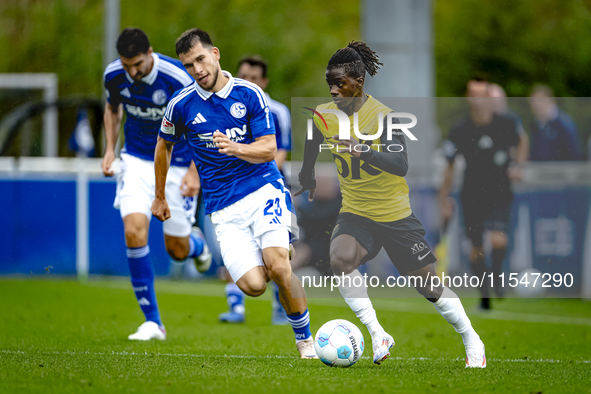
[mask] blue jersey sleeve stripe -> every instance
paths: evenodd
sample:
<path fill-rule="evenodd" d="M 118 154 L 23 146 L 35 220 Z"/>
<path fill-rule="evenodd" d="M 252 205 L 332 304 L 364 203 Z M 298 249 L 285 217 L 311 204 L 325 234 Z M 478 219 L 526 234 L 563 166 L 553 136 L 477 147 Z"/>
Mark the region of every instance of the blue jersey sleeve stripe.
<path fill-rule="evenodd" d="M 281 137 L 281 141 L 283 146 L 288 147 L 291 145 L 290 142 L 291 126 L 289 109 L 284 105 L 272 99 L 269 100 L 270 108 L 271 112 L 277 117 L 279 125 L 279 130 Z"/>
<path fill-rule="evenodd" d="M 164 61 L 160 63 L 161 71 L 166 74 L 176 79 L 180 83 L 184 86 L 191 84 L 193 80 L 185 71 L 180 69 L 174 65 Z"/>
<path fill-rule="evenodd" d="M 178 95 L 171 100 L 170 101 L 166 107 L 166 111 L 164 112 L 164 116 L 169 120 L 171 120 L 172 114 L 173 109 L 177 102 L 178 102 L 186 96 L 193 86 L 187 86 L 180 91 Z"/>
<path fill-rule="evenodd" d="M 115 71 L 123 70 L 123 66 L 121 64 L 120 66 L 116 67 L 118 66 L 109 67 L 106 69 L 103 75 L 105 76 Z"/>
<path fill-rule="evenodd" d="M 120 59 L 117 60 L 109 64 L 106 68 L 104 72 L 104 75 L 106 75 L 111 72 L 116 70 L 123 69 L 123 66 Z"/>
<path fill-rule="evenodd" d="M 170 101 L 165 112 L 165 116 L 169 121 L 172 120 L 172 113 L 176 104 L 190 93 L 193 87 L 192 85 L 186 87 L 182 90 L 180 92 L 177 96 Z"/>
<path fill-rule="evenodd" d="M 252 90 L 254 90 L 257 95 L 262 108 L 268 107 L 268 105 L 266 97 L 263 92 L 261 88 L 254 84 L 244 80 L 236 79 L 235 78 L 235 83 L 239 86 L 244 86 L 249 88 Z"/>
<path fill-rule="evenodd" d="M 282 134 L 288 133 L 288 131 L 291 127 L 290 120 L 290 113 L 287 107 L 278 102 L 270 101 L 270 108 L 271 112 L 275 113 L 278 118 Z"/>
<path fill-rule="evenodd" d="M 186 86 L 193 82 L 193 80 L 185 71 L 180 69 L 175 66 L 168 63 L 163 62 L 162 67 L 162 71 L 166 74 L 174 78 L 178 81 L 184 86 Z"/>

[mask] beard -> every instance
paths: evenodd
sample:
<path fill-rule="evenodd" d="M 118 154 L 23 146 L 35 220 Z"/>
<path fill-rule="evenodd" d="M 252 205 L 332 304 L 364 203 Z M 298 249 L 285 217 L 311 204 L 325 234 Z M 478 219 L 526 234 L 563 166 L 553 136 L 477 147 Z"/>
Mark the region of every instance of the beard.
<path fill-rule="evenodd" d="M 202 86 L 203 89 L 207 91 L 210 91 L 216 85 L 219 75 L 219 68 L 216 68 L 213 74 L 210 74 L 210 78 L 211 80 L 209 84 L 208 85 L 210 86 Z"/>

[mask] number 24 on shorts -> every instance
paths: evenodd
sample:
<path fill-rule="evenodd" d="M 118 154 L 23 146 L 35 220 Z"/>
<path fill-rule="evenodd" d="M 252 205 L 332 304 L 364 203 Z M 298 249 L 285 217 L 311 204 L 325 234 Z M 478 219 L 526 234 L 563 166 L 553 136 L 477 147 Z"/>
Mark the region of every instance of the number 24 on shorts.
<path fill-rule="evenodd" d="M 281 216 L 282 214 L 282 209 L 280 205 L 280 200 L 279 198 L 275 198 L 275 200 L 271 199 L 269 199 L 266 203 L 264 211 L 264 216 L 276 214 L 274 215 Z M 271 210 L 273 207 L 273 205 L 277 205 L 273 212 Z"/>

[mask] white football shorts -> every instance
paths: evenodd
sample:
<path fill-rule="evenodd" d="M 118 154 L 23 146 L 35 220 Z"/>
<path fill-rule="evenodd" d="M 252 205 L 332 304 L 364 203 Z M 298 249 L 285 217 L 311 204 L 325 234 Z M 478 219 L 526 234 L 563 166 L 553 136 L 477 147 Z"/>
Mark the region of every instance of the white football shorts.
<path fill-rule="evenodd" d="M 120 167 L 121 171 L 117 178 L 117 191 L 114 203 L 114 208 L 119 209 L 122 218 L 133 213 L 141 213 L 152 219 L 151 207 L 155 196 L 155 180 L 154 163 L 125 153 L 121 153 Z M 183 197 L 180 188 L 182 179 L 189 168 L 177 166 L 170 166 L 167 176 L 167 180 L 165 188 L 165 196 L 171 212 L 171 218 L 163 222 L 163 232 L 169 236 L 178 237 L 185 237 L 190 234 L 192 226 L 195 221 L 195 214 L 197 206 L 197 197 Z"/>
<path fill-rule="evenodd" d="M 297 238 L 299 234 L 295 212 L 289 190 L 284 187 L 282 180 L 278 180 L 267 184 L 233 204 L 211 214 L 211 221 L 215 229 L 220 246 L 223 261 L 234 282 L 238 281 L 242 276 L 253 268 L 264 265 L 262 258 L 262 250 L 269 247 L 281 247 L 289 250 L 290 236 Z"/>

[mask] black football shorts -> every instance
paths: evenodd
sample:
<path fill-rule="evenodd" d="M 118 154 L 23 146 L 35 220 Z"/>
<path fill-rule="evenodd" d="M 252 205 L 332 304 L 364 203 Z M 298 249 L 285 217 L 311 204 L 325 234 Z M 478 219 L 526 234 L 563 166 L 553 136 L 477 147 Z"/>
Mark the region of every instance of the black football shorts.
<path fill-rule="evenodd" d="M 352 236 L 368 251 L 368 255 L 363 259 L 362 264 L 372 259 L 384 248 L 390 259 L 401 275 L 405 275 L 409 272 L 416 270 L 436 261 L 436 259 L 424 237 L 425 231 L 420 221 L 413 214 L 403 219 L 391 222 L 377 222 L 361 216 L 350 213 L 340 213 L 331 237 L 333 241 L 339 235 L 346 234 Z"/>

